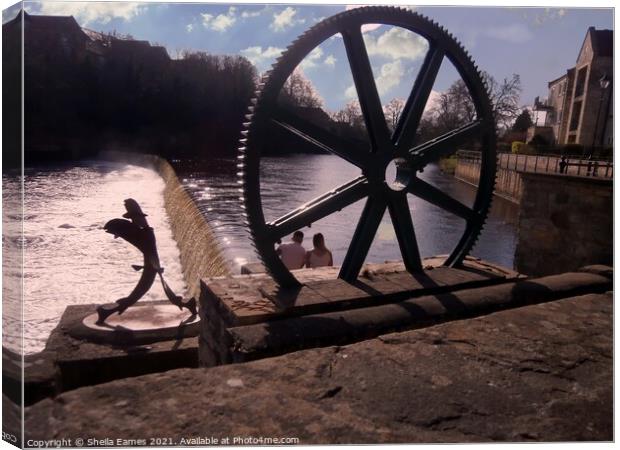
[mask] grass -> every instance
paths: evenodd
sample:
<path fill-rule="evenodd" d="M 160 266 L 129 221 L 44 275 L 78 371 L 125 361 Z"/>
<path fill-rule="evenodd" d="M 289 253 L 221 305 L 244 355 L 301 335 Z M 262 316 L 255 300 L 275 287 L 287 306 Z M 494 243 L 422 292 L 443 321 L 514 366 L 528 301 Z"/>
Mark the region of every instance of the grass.
<path fill-rule="evenodd" d="M 452 155 L 446 158 L 440 158 L 439 163 L 439 167 L 442 172 L 445 173 L 449 174 L 454 175 L 457 164 L 457 157 L 456 155 Z"/>

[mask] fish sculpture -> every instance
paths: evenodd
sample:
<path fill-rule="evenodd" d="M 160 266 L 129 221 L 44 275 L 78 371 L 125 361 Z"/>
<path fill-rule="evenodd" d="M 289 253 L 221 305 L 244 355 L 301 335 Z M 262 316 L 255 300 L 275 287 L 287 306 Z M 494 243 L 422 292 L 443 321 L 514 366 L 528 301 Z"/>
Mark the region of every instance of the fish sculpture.
<path fill-rule="evenodd" d="M 122 216 L 126 219 L 113 219 L 104 224 L 104 230 L 115 238 L 120 237 L 128 242 L 143 253 L 143 266 L 133 265 L 134 270 L 138 271 L 142 270 L 142 274 L 136 286 L 128 296 L 118 299 L 113 306 L 109 305 L 102 305 L 97 308 L 98 319 L 96 324 L 103 324 L 108 317 L 116 312 L 120 315 L 128 308 L 136 303 L 152 286 L 158 275 L 168 300 L 180 309 L 187 308 L 193 315 L 197 315 L 196 300 L 192 298 L 184 303 L 182 297 L 176 295 L 163 278 L 164 269 L 160 265 L 153 228 L 149 226 L 146 219 L 147 215 L 143 213 L 140 206 L 135 200 L 130 198 L 124 201 L 127 212 Z"/>

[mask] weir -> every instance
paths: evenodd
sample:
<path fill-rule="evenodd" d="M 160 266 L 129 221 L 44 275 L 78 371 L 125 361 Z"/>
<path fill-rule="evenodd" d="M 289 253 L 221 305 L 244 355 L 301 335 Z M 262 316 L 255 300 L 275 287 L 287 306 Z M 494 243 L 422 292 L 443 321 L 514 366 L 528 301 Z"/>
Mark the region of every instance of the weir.
<path fill-rule="evenodd" d="M 198 298 L 200 278 L 208 277 L 230 275 L 230 269 L 213 232 L 209 224 L 181 183 L 173 167 L 164 159 L 155 155 L 124 152 L 108 151 L 101 153 L 100 158 L 121 161 L 154 169 L 165 181 L 164 202 L 174 239 L 179 246 L 181 263 L 184 276 L 188 286 L 187 296 Z"/>

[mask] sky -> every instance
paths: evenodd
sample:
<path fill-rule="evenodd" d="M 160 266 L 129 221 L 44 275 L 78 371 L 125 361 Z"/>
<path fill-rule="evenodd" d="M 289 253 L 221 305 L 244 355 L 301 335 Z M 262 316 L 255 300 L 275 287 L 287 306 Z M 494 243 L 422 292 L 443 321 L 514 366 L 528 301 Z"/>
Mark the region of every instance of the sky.
<path fill-rule="evenodd" d="M 24 7 L 30 14 L 73 15 L 81 26 L 97 31 L 114 31 L 165 46 L 173 58 L 183 50 L 198 50 L 216 54 L 244 55 L 257 66 L 259 73 L 267 70 L 281 52 L 300 34 L 323 19 L 352 7 L 344 4 L 239 4 L 104 2 L 26 2 Z M 444 27 L 467 49 L 477 65 L 498 80 L 518 74 L 522 82 L 521 105 L 533 104 L 535 96 L 546 97 L 548 82 L 562 75 L 574 65 L 587 30 L 591 26 L 601 29 L 613 29 L 613 9 L 607 8 L 455 7 L 420 6 L 407 8 L 430 18 Z M 382 102 L 386 104 L 391 98 L 406 98 L 427 48 L 426 40 L 407 30 L 382 25 L 366 27 L 364 37 Z M 328 110 L 335 111 L 354 98 L 355 93 L 341 38 L 337 35 L 324 42 L 307 56 L 302 64 L 303 74 L 312 81 Z M 444 63 L 434 87 L 434 95 L 447 89 L 458 77 L 448 62 Z M 13 17 L 17 12 L 15 7 L 3 11 L 3 22 Z"/>

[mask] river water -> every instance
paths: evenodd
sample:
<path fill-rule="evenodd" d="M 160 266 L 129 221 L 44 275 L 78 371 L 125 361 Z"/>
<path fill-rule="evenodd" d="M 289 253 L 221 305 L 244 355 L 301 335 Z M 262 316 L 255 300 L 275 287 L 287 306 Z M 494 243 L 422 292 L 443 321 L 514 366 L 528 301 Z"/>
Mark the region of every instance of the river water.
<path fill-rule="evenodd" d="M 155 231 L 161 264 L 165 267 L 166 280 L 177 293 L 181 294 L 186 288 L 180 265 L 178 248 L 173 238 L 164 208 L 163 196 L 164 182 L 155 171 L 136 166 L 88 160 L 78 165 L 25 169 L 25 186 L 23 233 L 23 316 L 25 327 L 23 349 L 27 354 L 42 350 L 49 335 L 68 305 L 112 302 L 129 294 L 141 276 L 131 268 L 132 264 L 142 264 L 142 254 L 127 242 L 104 232 L 103 226 L 108 220 L 121 217 L 125 211 L 123 200 L 131 197 L 138 201 Z M 17 352 L 21 347 L 20 317 L 21 267 L 20 235 L 22 228 L 20 221 L 20 178 L 7 173 L 3 178 L 3 259 L 5 273 L 3 279 L 3 345 Z M 161 285 L 157 281 L 143 299 L 152 300 L 166 298 Z"/>
<path fill-rule="evenodd" d="M 78 165 L 26 169 L 25 174 L 23 237 L 23 285 L 21 249 L 20 178 L 10 174 L 3 176 L 3 345 L 16 351 L 22 348 L 20 323 L 22 311 L 20 301 L 23 288 L 24 352 L 31 353 L 42 350 L 48 337 L 68 305 L 109 303 L 129 294 L 141 275 L 131 269 L 131 264 L 141 264 L 142 257 L 139 251 L 121 239 L 115 239 L 101 229 L 105 222 L 124 213 L 123 200 L 132 197 L 140 203 L 155 231 L 161 260 L 169 284 L 180 294 L 186 289 L 179 261 L 179 250 L 172 237 L 163 202 L 164 182 L 154 171 L 131 165 L 88 160 Z M 242 264 L 257 260 L 244 227 L 238 200 L 239 194 L 234 160 L 214 159 L 204 165 L 183 174 L 183 183 L 210 222 L 233 269 L 238 272 Z M 264 158 L 261 164 L 262 197 L 268 221 L 358 175 L 358 169 L 331 155 L 297 155 L 284 158 Z M 461 220 L 421 200 L 410 197 L 410 207 L 422 256 L 430 256 L 450 252 L 465 228 Z M 472 254 L 512 268 L 516 237 L 517 206 L 496 197 L 486 226 Z M 305 246 L 311 248 L 311 234 L 321 231 L 325 236 L 327 245 L 333 251 L 335 264 L 341 264 L 363 206 L 363 200 L 316 223 L 306 233 Z M 376 262 L 401 259 L 390 220 L 386 214 L 366 260 Z M 421 177 L 468 205 L 473 201 L 474 188 L 440 172 L 436 166 L 429 166 Z M 165 298 L 161 286 L 157 282 L 145 297 L 146 301 Z"/>
<path fill-rule="evenodd" d="M 283 158 L 263 158 L 261 162 L 261 196 L 267 220 L 272 220 L 302 204 L 359 175 L 360 170 L 333 155 L 296 155 Z M 200 169 L 178 167 L 185 185 L 214 229 L 234 270 L 238 271 L 243 263 L 257 260 L 244 227 L 238 200 L 239 194 L 234 160 L 215 159 L 202 164 Z M 422 257 L 448 253 L 454 248 L 464 229 L 464 221 L 422 200 L 409 196 L 410 208 Z M 516 242 L 516 233 L 518 206 L 495 196 L 486 225 L 471 254 L 512 269 Z M 345 255 L 363 206 L 363 200 L 341 211 L 313 224 L 311 228 L 302 230 L 307 234 L 303 245 L 311 249 L 311 235 L 320 232 L 324 234 L 328 248 L 332 250 L 335 264 L 340 265 Z M 431 164 L 420 177 L 467 205 L 472 205 L 476 189 L 441 172 L 437 166 Z M 377 262 L 401 259 L 394 232 L 387 212 L 380 226 L 366 261 Z"/>

